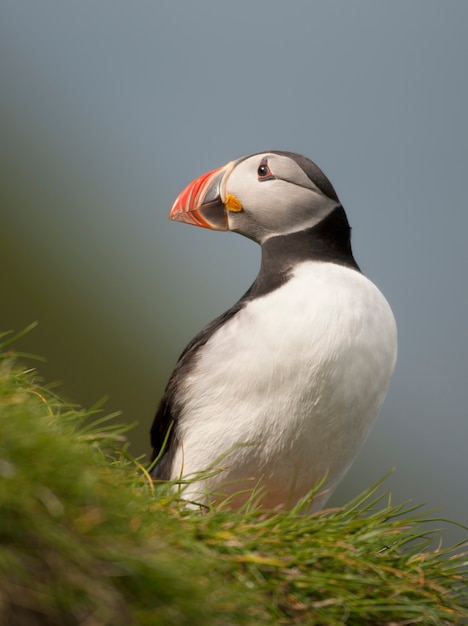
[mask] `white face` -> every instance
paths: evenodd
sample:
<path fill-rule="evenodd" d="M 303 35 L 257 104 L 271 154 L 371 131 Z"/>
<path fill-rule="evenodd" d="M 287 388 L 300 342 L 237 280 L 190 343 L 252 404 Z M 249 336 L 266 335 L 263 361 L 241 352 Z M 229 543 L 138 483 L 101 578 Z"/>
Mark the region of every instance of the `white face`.
<path fill-rule="evenodd" d="M 226 177 L 223 195 L 232 194 L 242 203 L 243 208 L 241 212 L 228 212 L 229 230 L 235 231 L 262 243 L 271 236 L 289 234 L 316 225 L 337 207 L 339 203 L 323 194 L 294 160 L 286 156 L 270 153 L 262 153 L 233 164 L 233 169 Z"/>

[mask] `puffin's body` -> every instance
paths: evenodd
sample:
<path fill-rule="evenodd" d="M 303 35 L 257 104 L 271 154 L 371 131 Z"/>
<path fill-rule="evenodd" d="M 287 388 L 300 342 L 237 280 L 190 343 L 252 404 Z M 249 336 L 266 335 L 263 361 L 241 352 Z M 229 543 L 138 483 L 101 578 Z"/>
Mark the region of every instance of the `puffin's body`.
<path fill-rule="evenodd" d="M 265 508 L 292 506 L 323 479 L 322 491 L 313 498 L 312 511 L 322 507 L 353 461 L 382 405 L 396 361 L 396 326 L 390 307 L 380 291 L 360 271 L 351 252 L 349 225 L 344 211 L 330 182 L 313 162 L 293 153 L 273 151 L 246 156 L 195 180 L 176 198 L 170 218 L 218 230 L 232 230 L 257 241 L 262 247 L 262 262 L 259 275 L 245 295 L 229 310 L 203 329 L 184 350 L 170 379 L 158 409 L 151 432 L 155 459 L 166 439 L 166 448 L 152 473 L 156 479 L 190 479 L 183 497 L 198 502 L 228 498 L 232 507 L 247 501 L 255 488 Z"/>

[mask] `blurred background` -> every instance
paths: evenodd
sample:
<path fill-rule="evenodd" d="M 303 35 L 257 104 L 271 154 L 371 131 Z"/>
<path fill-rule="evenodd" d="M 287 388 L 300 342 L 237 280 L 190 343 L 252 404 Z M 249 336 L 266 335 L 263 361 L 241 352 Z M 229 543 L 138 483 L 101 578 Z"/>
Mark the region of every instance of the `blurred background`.
<path fill-rule="evenodd" d="M 360 455 L 331 502 L 341 505 L 393 467 L 398 468 L 388 481 L 396 501 L 411 499 L 462 523 L 468 523 L 467 309 L 468 211 L 466 188 L 468 153 L 468 2 L 423 0 L 376 3 L 372 0 L 337 0 L 152 2 L 148 0 L 81 2 L 3 0 L 0 6 L 0 295 L 0 329 L 18 331 L 37 319 L 39 324 L 17 347 L 48 358 L 38 369 L 46 381 L 61 381 L 61 395 L 86 407 L 108 394 L 107 411 L 122 410 L 124 421 L 139 423 L 130 434 L 134 455 L 149 451 L 148 433 L 156 406 L 180 351 L 203 325 L 230 306 L 249 287 L 258 270 L 260 251 L 254 243 L 232 234 L 211 232 L 167 221 L 167 214 L 176 195 L 192 179 L 239 156 L 263 149 L 283 149 L 303 153 L 317 162 L 334 184 L 353 227 L 353 248 L 359 265 L 390 300 L 399 326 L 399 362 L 384 408 Z"/>

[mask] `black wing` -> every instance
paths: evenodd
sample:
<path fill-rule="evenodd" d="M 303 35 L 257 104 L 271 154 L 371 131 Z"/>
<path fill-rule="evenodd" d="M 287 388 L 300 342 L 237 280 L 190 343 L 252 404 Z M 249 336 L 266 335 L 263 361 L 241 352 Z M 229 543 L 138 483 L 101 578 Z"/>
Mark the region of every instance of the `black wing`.
<path fill-rule="evenodd" d="M 152 472 L 153 477 L 162 480 L 169 480 L 171 473 L 171 468 L 178 441 L 178 420 L 182 408 L 178 400 L 178 394 L 179 388 L 186 376 L 195 366 L 200 348 L 204 346 L 213 334 L 244 306 L 241 300 L 230 309 L 204 327 L 187 346 L 181 355 L 171 376 L 158 406 L 151 430 L 151 444 L 153 448 L 151 462 L 155 460 L 159 455 L 170 428 L 170 431 L 163 455 Z"/>

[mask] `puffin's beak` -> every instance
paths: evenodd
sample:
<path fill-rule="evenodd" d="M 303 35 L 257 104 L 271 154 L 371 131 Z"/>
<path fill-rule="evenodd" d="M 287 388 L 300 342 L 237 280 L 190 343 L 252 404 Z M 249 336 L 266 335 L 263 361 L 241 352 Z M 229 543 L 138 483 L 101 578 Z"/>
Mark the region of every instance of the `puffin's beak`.
<path fill-rule="evenodd" d="M 224 231 L 228 229 L 227 208 L 222 199 L 222 183 L 224 177 L 230 169 L 228 165 L 209 172 L 196 179 L 191 183 L 179 194 L 172 207 L 169 216 L 171 220 L 182 222 L 211 229 Z"/>

